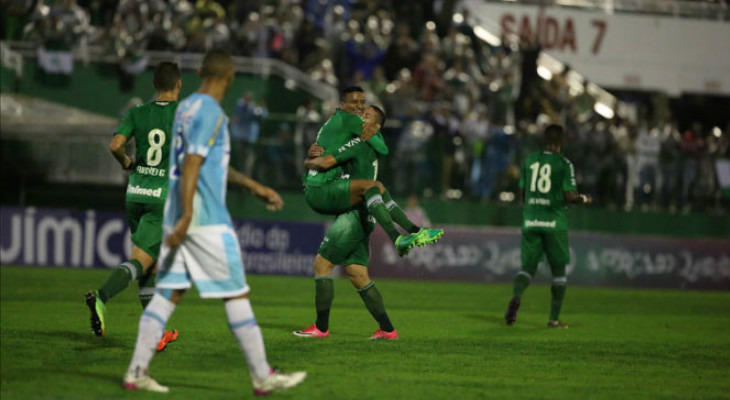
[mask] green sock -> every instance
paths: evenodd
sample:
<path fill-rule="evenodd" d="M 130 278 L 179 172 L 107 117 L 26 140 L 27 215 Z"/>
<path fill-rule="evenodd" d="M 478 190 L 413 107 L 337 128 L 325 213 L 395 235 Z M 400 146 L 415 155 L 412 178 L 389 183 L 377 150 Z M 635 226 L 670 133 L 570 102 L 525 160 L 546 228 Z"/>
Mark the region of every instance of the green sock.
<path fill-rule="evenodd" d="M 513 292 L 513 296 L 521 297 L 526 289 L 529 285 L 536 268 L 532 268 L 531 274 L 529 270 L 525 270 L 530 268 L 524 268 L 519 272 L 517 274 L 514 281 Z"/>
<path fill-rule="evenodd" d="M 550 320 L 558 320 L 566 290 L 566 277 L 554 277 L 551 287 L 552 300 L 551 301 Z"/>
<path fill-rule="evenodd" d="M 399 206 L 392 198 L 387 190 L 386 190 L 383 196 L 383 201 L 385 202 L 385 206 L 389 213 L 393 221 L 405 229 L 408 233 L 417 233 L 421 228 L 410 221 L 407 216 Z"/>
<path fill-rule="evenodd" d="M 129 260 L 115 267 L 113 271 L 107 280 L 99 289 L 99 293 L 101 300 L 105 303 L 123 290 L 133 281 L 142 274 L 142 265 L 136 260 Z"/>
<path fill-rule="evenodd" d="M 156 273 L 150 273 L 141 277 L 138 281 L 139 295 L 139 299 L 143 309 L 144 309 L 151 300 L 154 294 L 156 281 Z"/>
<path fill-rule="evenodd" d="M 395 227 L 392 219 L 384 204 L 383 199 L 380 193 L 380 190 L 376 185 L 366 191 L 365 196 L 366 204 L 368 209 L 381 227 L 383 228 L 390 238 L 392 242 L 395 242 L 397 238 L 400 234 Z"/>
<path fill-rule="evenodd" d="M 334 284 L 332 276 L 326 276 L 324 277 L 315 277 L 315 285 L 316 291 L 315 298 L 315 302 L 317 317 L 315 324 L 320 331 L 324 332 L 328 331 L 329 317 L 330 311 L 334 296 Z"/>
<path fill-rule="evenodd" d="M 387 314 L 381 294 L 375 286 L 373 281 L 362 289 L 358 291 L 365 304 L 367 309 L 379 324 L 381 330 L 388 332 L 391 332 L 395 329 L 392 324 Z"/>

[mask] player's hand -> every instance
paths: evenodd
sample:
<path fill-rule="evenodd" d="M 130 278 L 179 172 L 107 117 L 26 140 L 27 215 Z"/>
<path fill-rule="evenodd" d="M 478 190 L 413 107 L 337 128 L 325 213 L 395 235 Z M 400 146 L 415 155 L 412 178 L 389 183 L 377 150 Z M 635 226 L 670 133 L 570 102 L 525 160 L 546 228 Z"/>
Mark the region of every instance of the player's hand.
<path fill-rule="evenodd" d="M 360 137 L 361 141 L 366 142 L 371 139 L 374 135 L 376 135 L 378 130 L 381 128 L 381 124 L 369 123 L 364 123 L 362 126 L 362 131 Z"/>
<path fill-rule="evenodd" d="M 581 195 L 584 196 L 584 204 L 589 205 L 593 204 L 593 200 L 592 196 L 588 194 Z"/>
<path fill-rule="evenodd" d="M 282 210 L 284 203 L 279 194 L 274 190 L 270 188 L 265 186 L 261 186 L 255 194 L 256 196 L 266 203 L 267 210 L 272 212 Z"/>
<path fill-rule="evenodd" d="M 128 156 L 126 156 L 125 161 L 125 165 L 124 163 L 123 169 L 128 171 L 133 170 L 135 166 L 134 164 L 134 160 L 133 160 Z"/>
<path fill-rule="evenodd" d="M 165 242 L 168 247 L 173 248 L 179 246 L 187 236 L 187 231 L 192 218 L 183 216 L 177 223 L 174 228 L 172 232 L 165 238 Z"/>
<path fill-rule="evenodd" d="M 324 149 L 315 142 L 315 143 L 312 144 L 308 150 L 308 157 L 317 157 L 321 156 L 324 152 Z"/>
<path fill-rule="evenodd" d="M 322 161 L 323 161 L 322 157 L 312 157 L 314 158 L 309 158 L 304 161 L 304 165 L 306 169 L 321 170 L 323 169 Z"/>

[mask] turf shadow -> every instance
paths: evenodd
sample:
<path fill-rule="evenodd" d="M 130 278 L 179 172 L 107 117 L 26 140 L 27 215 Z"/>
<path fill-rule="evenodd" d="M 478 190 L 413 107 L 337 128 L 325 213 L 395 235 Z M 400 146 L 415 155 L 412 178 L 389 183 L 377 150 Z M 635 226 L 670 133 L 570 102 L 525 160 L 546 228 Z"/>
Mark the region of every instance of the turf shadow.
<path fill-rule="evenodd" d="M 55 330 L 36 330 L 33 335 L 43 336 L 54 339 L 64 339 L 78 346 L 73 348 L 78 351 L 86 351 L 95 350 L 99 348 L 113 348 L 132 349 L 131 344 L 114 338 L 106 337 L 97 337 L 90 333 L 83 333 L 75 331 Z"/>

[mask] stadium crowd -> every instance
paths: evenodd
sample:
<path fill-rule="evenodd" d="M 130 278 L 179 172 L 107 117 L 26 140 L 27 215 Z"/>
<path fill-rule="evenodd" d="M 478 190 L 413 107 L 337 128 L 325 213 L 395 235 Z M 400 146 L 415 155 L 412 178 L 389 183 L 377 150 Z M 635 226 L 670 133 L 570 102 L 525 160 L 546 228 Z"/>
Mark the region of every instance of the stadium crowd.
<path fill-rule="evenodd" d="M 303 70 L 313 78 L 338 87 L 361 85 L 372 95 L 371 101 L 384 105 L 390 121 L 386 133 L 392 150 L 380 176 L 400 195 L 415 193 L 453 198 L 467 197 L 479 201 L 514 201 L 518 190 L 520 161 L 538 148 L 541 128 L 551 122 L 563 123 L 570 137 L 564 153 L 574 162 L 582 190 L 593 195 L 601 205 L 624 207 L 710 210 L 729 206 L 718 183 L 717 160 L 730 158 L 730 127 L 678 127 L 665 100 L 637 106 L 608 120 L 594 111 L 596 99 L 589 90 L 577 90 L 568 83 L 569 68 L 547 80 L 536 73 L 540 45 L 529 38 L 502 37 L 500 46 L 489 46 L 475 36 L 469 12 L 445 9 L 454 2 L 427 1 L 421 2 L 369 0 L 199 0 L 39 1 L 10 1 L 3 34 L 58 48 L 86 40 L 114 51 L 122 63 L 136 59 L 147 50 L 202 52 L 212 48 L 223 48 L 238 56 L 275 58 Z M 331 105 L 307 104 L 300 109 L 296 126 L 281 122 L 275 132 L 260 132 L 259 122 L 267 117 L 266 105 L 246 94 L 232 112 L 233 136 L 240 154 L 250 155 L 242 169 L 254 175 L 263 169 L 253 167 L 258 163 L 280 166 L 269 179 L 280 187 L 297 187 L 300 178 L 285 172 L 302 168 L 298 160 L 303 148 L 313 141 L 322 118 L 332 112 Z M 304 135 L 290 134 L 294 129 Z"/>

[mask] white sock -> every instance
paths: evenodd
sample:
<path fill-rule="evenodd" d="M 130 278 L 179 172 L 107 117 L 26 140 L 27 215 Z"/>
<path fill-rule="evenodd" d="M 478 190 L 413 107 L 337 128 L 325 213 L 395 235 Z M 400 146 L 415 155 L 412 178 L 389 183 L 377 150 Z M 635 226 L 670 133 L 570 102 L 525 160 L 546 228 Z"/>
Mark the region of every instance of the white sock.
<path fill-rule="evenodd" d="M 140 319 L 139 329 L 134 353 L 128 371 L 136 376 L 147 373 L 150 362 L 156 351 L 156 347 L 163 334 L 165 325 L 176 307 L 175 303 L 171 302 L 159 293 L 155 293 L 142 315 Z"/>
<path fill-rule="evenodd" d="M 249 299 L 236 299 L 225 302 L 225 307 L 228 319 L 230 329 L 237 340 L 245 356 L 252 378 L 258 381 L 265 379 L 269 376 L 271 369 L 267 361 L 263 338 L 260 328 L 256 322 Z"/>

